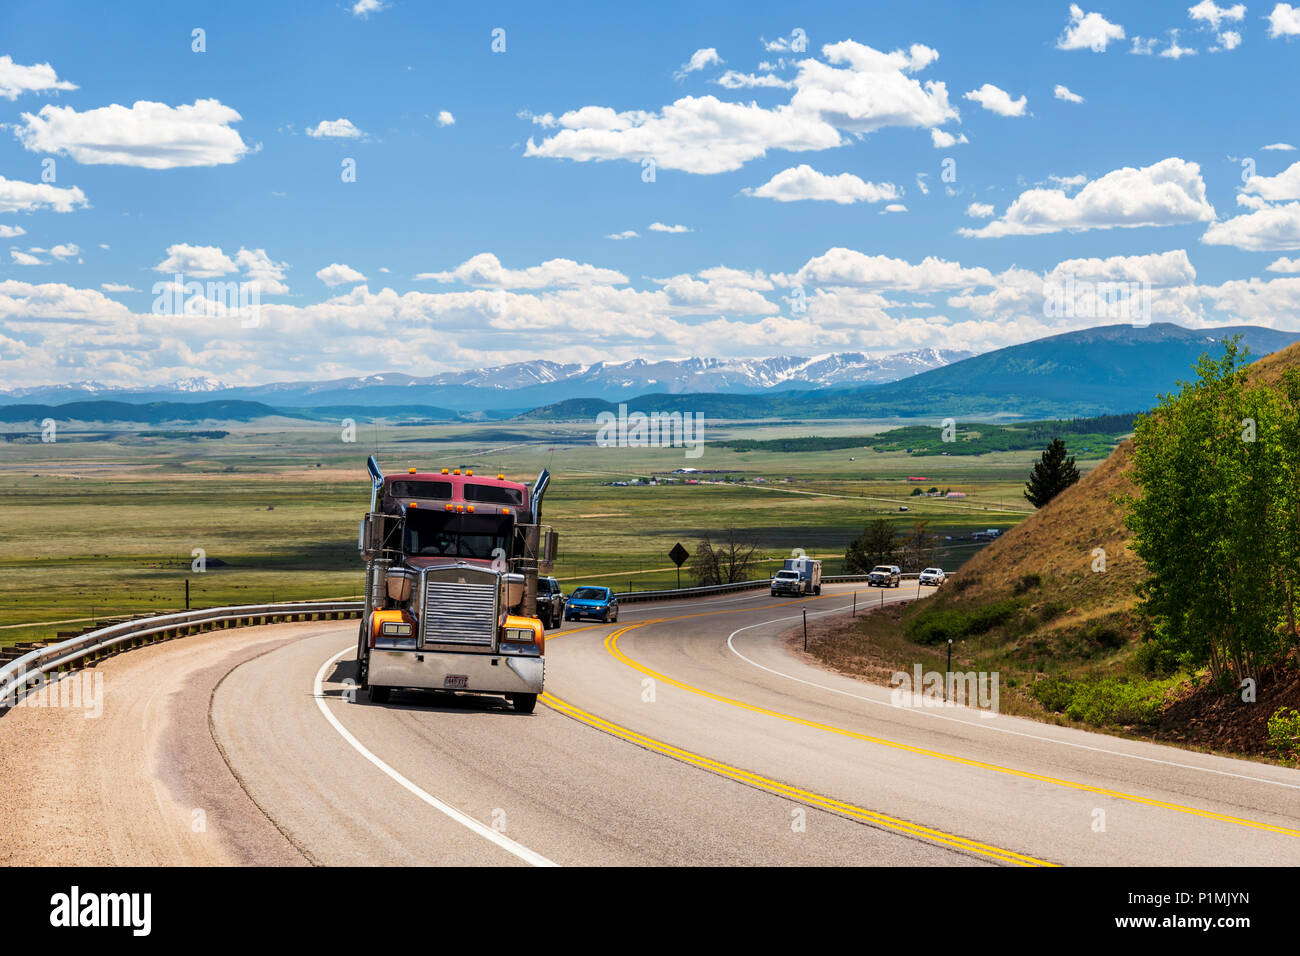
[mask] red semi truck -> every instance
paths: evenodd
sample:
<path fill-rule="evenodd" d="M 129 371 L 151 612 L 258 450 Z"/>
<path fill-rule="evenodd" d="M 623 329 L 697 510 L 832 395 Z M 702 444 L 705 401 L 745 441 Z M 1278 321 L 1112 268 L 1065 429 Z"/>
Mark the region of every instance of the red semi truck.
<path fill-rule="evenodd" d="M 366 563 L 365 606 L 357 648 L 357 679 L 374 703 L 387 703 L 392 691 L 406 688 L 505 695 L 519 712 L 531 713 L 543 688 L 545 631 L 536 608 L 537 575 L 551 573 L 558 540 L 553 530 L 540 524 L 542 502 L 550 477 L 544 470 L 532 486 L 456 468 L 384 476 L 372 455 L 367 463 L 372 482 L 371 507 L 360 527 L 359 548 Z"/>

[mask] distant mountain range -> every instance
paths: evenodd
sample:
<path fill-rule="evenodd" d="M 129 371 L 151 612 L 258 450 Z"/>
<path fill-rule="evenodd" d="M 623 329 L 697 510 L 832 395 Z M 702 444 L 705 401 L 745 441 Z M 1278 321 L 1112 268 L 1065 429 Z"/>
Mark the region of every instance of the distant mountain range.
<path fill-rule="evenodd" d="M 690 395 L 647 394 L 626 402 L 630 410 L 691 411 L 716 419 L 860 417 L 891 418 L 964 416 L 988 420 L 1000 417 L 1065 418 L 1141 411 L 1153 406 L 1159 394 L 1174 389 L 1178 381 L 1192 379 L 1195 362 L 1204 353 L 1219 354 L 1225 339 L 1237 333 L 1256 359 L 1300 340 L 1300 334 L 1250 326 L 1191 330 L 1166 322 L 1144 327 L 1117 325 L 1066 333 L 978 355 L 891 383 L 790 393 L 753 395 L 694 394 Z M 615 408 L 614 402 L 587 399 L 558 402 L 533 410 L 523 417 L 544 420 L 586 419 Z"/>
<path fill-rule="evenodd" d="M 1256 359 L 1300 340 L 1300 334 L 1248 326 L 1194 330 L 1164 323 L 1142 328 L 1119 325 L 1066 333 L 978 355 L 924 350 L 874 358 L 857 352 L 810 359 L 642 361 L 584 366 L 541 361 L 419 379 L 393 373 L 318 383 L 292 383 L 233 389 L 205 379 L 175 383 L 172 393 L 96 390 L 90 383 L 9 393 L 0 398 L 0 422 L 37 422 L 47 417 L 60 421 L 166 424 L 253 420 L 273 416 L 315 420 L 480 421 L 517 417 L 534 420 L 588 420 L 625 402 L 630 410 L 699 412 L 710 419 L 931 418 L 957 417 L 972 420 L 1071 418 L 1139 411 L 1152 407 L 1158 395 L 1193 377 L 1192 368 L 1202 353 L 1219 354 L 1224 339 L 1237 333 Z M 880 382 L 872 378 L 901 374 L 909 366 L 920 370 L 904 378 Z"/>
<path fill-rule="evenodd" d="M 140 402 L 186 402 L 219 399 L 264 402 L 280 408 L 293 408 L 433 405 L 463 414 L 525 411 L 544 403 L 573 398 L 596 398 L 616 401 L 649 392 L 751 394 L 780 389 L 809 389 L 893 381 L 969 357 L 973 353 L 954 350 L 920 349 L 883 355 L 849 352 L 807 358 L 779 357 L 760 359 L 692 359 L 652 362 L 640 359 L 622 363 L 562 364 L 544 360 L 422 377 L 393 373 L 315 382 L 291 382 L 234 388 L 211 378 L 186 379 L 153 389 L 128 389 L 89 382 L 25 388 L 0 393 L 0 404 L 65 402 L 95 398 Z"/>

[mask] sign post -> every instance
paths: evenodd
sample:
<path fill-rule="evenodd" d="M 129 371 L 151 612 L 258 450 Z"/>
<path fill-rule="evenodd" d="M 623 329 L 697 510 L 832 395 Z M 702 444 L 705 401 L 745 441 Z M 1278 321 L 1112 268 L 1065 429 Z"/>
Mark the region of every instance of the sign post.
<path fill-rule="evenodd" d="M 681 589 L 680 576 L 680 568 L 690 555 L 679 541 L 670 551 L 668 557 L 675 563 L 677 570 L 677 586 L 679 590 Z"/>

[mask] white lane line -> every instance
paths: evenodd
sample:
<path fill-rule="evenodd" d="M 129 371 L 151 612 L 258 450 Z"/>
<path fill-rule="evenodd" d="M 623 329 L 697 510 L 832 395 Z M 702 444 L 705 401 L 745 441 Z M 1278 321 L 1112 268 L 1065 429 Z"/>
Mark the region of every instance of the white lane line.
<path fill-rule="evenodd" d="M 987 721 L 977 722 L 936 713 L 928 710 L 906 707 L 864 696 L 797 677 L 758 663 L 739 651 L 733 640 L 741 632 L 786 620 L 798 620 L 799 615 L 774 619 L 738 628 L 728 636 L 727 645 L 734 654 L 753 666 L 777 676 L 809 686 L 888 708 L 961 724 L 965 727 L 988 730 L 1048 743 L 1071 747 L 1107 755 L 1123 757 L 1178 768 L 1208 773 L 1292 789 L 1300 790 L 1300 785 L 1228 771 L 1176 762 L 1168 760 L 1114 750 L 1010 729 Z M 831 614 L 851 607 L 846 607 L 814 612 L 814 614 Z"/>
<path fill-rule="evenodd" d="M 338 733 L 365 758 L 404 788 L 429 805 L 481 836 L 522 860 L 534 866 L 554 867 L 558 864 L 512 840 L 497 831 L 433 796 L 398 772 L 368 749 L 348 731 L 326 706 L 323 694 L 323 682 L 325 673 L 329 666 L 346 654 L 354 650 L 355 645 L 350 645 L 324 662 L 315 677 L 314 692 L 317 705 L 321 712 Z"/>

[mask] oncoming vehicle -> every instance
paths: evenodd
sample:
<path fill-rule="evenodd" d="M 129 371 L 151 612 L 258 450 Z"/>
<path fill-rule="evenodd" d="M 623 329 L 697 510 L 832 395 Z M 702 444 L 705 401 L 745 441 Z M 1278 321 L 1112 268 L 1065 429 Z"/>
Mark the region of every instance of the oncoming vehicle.
<path fill-rule="evenodd" d="M 779 594 L 802 595 L 821 595 L 821 560 L 805 557 L 785 559 L 783 568 L 776 573 L 772 579 L 770 588 L 772 597 Z"/>
<path fill-rule="evenodd" d="M 618 618 L 618 601 L 613 591 L 609 587 L 593 586 L 582 586 L 573 590 L 567 600 L 564 610 L 564 621 L 578 621 L 584 617 L 588 617 L 605 622 L 616 622 Z"/>
<path fill-rule="evenodd" d="M 899 566 L 877 565 L 868 573 L 867 586 L 892 587 L 899 588 L 901 581 L 901 570 Z"/>
<path fill-rule="evenodd" d="M 552 577 L 539 577 L 537 585 L 537 606 L 538 616 L 546 629 L 560 628 L 566 599 L 556 578 Z"/>
<path fill-rule="evenodd" d="M 943 584 L 946 579 L 946 574 L 941 568 L 934 567 L 923 569 L 919 576 L 919 584 L 933 586 L 937 587 Z"/>
<path fill-rule="evenodd" d="M 373 456 L 367 462 L 372 481 L 372 504 L 360 528 L 359 547 L 366 562 L 365 606 L 358 641 L 356 679 L 374 704 L 388 702 L 392 691 L 406 688 L 505 695 L 519 712 L 531 713 L 543 688 L 545 629 L 537 608 L 538 576 L 552 571 L 557 541 L 554 531 L 538 523 L 549 474 L 543 470 L 531 488 L 503 477 L 477 477 L 469 470 L 443 468 L 440 473 L 418 473 L 413 467 L 406 475 L 384 476 Z"/>

